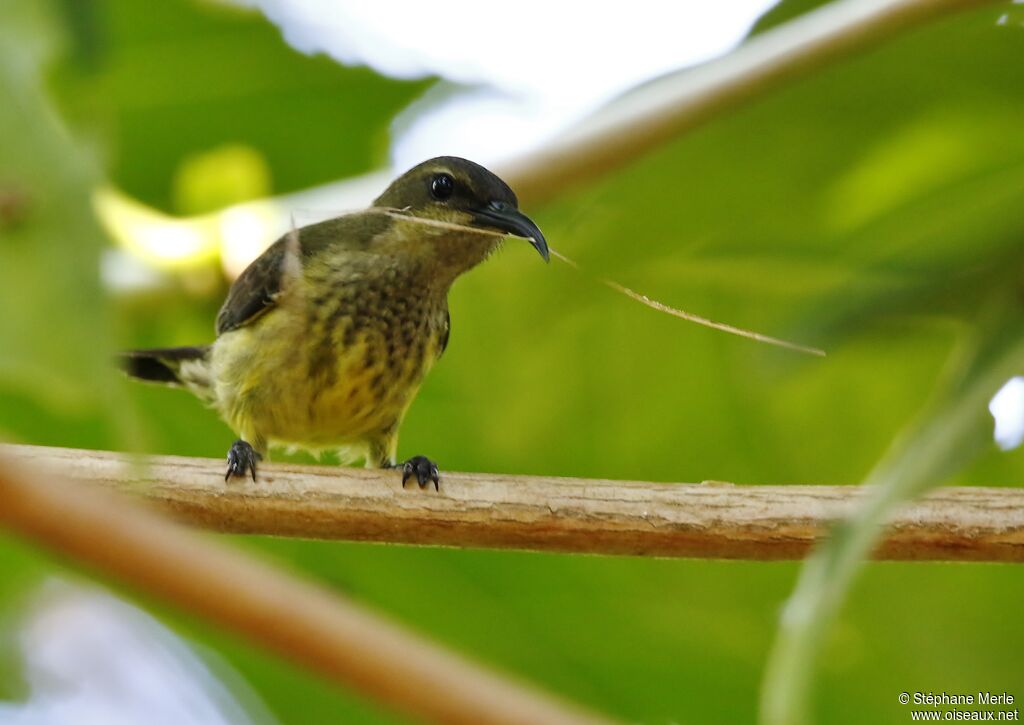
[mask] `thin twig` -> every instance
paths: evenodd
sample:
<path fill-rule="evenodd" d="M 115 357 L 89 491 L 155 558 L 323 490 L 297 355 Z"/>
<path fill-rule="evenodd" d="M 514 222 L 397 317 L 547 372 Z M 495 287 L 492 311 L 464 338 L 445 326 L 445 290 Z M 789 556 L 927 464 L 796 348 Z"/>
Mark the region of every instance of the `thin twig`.
<path fill-rule="evenodd" d="M 597 282 L 629 298 L 655 310 L 696 324 L 763 343 L 806 354 L 823 357 L 827 354 L 821 349 L 788 341 L 712 320 L 663 303 L 610 279 L 598 277 Z M 381 214 L 408 222 L 452 231 L 501 238 L 518 236 L 503 232 L 499 232 L 466 225 L 412 215 L 401 210 L 381 207 L 370 207 L 367 211 Z M 585 273 L 577 262 L 552 248 L 549 252 L 551 256 L 559 260 L 584 275 Z"/>
<path fill-rule="evenodd" d="M 134 468 L 122 458 L 85 451 L 2 446 L 0 456 L 0 525 L 142 591 L 210 620 L 296 662 L 415 717 L 441 723 L 518 725 L 522 723 L 570 724 L 599 723 L 608 721 L 495 675 L 412 634 L 332 592 L 188 530 L 121 494 L 68 481 L 58 469 L 73 475 L 116 473 L 123 488 L 131 488 Z M 48 460 L 52 463 L 47 469 L 28 463 Z M 231 495 L 230 485 L 220 491 Z"/>
<path fill-rule="evenodd" d="M 771 345 L 810 355 L 823 357 L 827 354 L 822 349 L 795 343 L 724 323 L 714 321 L 658 301 L 608 278 L 597 278 L 597 281 L 611 289 L 653 309 L 687 321 L 724 332 Z M 582 272 L 578 263 L 551 248 L 550 254 L 576 270 Z"/>
<path fill-rule="evenodd" d="M 50 463 L 74 478 L 142 496 L 183 520 L 214 531 L 309 538 L 587 553 L 771 560 L 802 558 L 827 531 L 830 523 L 854 510 L 866 490 L 856 486 L 737 486 L 719 483 L 671 484 L 452 473 L 443 474 L 440 493 L 402 489 L 398 473 L 334 467 L 273 464 L 261 466 L 259 480 L 222 482 L 220 460 L 161 456 L 145 459 L 145 465 L 133 465 L 127 455 L 104 452 L 22 446 L 0 446 L 0 455 Z M 1024 491 L 1019 489 L 944 488 L 900 511 L 874 555 L 880 559 L 1024 562 Z"/>

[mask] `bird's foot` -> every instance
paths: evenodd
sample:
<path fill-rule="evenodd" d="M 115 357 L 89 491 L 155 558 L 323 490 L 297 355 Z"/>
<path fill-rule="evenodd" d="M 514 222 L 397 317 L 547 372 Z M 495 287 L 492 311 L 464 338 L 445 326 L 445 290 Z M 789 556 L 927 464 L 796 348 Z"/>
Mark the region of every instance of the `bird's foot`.
<path fill-rule="evenodd" d="M 426 487 L 432 481 L 435 491 L 439 491 L 439 473 L 437 465 L 426 457 L 420 455 L 411 458 L 402 463 L 390 466 L 402 469 L 402 485 L 404 489 L 409 478 L 414 477 L 421 489 Z"/>
<path fill-rule="evenodd" d="M 257 462 L 263 458 L 250 444 L 242 440 L 236 440 L 232 445 L 227 455 L 228 466 L 225 475 L 225 482 L 232 476 L 244 477 L 247 473 L 251 473 L 252 481 L 256 481 L 256 470 Z"/>

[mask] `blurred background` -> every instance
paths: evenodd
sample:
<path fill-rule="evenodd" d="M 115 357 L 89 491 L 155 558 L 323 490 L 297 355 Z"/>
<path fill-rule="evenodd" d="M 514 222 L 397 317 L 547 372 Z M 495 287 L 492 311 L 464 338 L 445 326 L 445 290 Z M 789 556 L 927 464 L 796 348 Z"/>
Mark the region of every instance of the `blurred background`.
<path fill-rule="evenodd" d="M 555 247 L 587 269 L 704 316 L 829 349 L 827 359 L 805 357 L 681 322 L 631 302 L 555 261 L 544 268 L 527 245 L 513 244 L 453 287 L 451 344 L 424 386 L 403 427 L 400 455 L 426 452 L 448 470 L 666 481 L 721 480 L 749 484 L 857 484 L 929 398 L 988 289 L 1020 278 L 1024 256 L 1024 7 L 996 4 L 925 26 L 791 84 L 676 140 L 620 170 L 527 210 Z M 230 278 L 283 229 L 365 205 L 394 174 L 429 156 L 452 152 L 495 166 L 544 144 L 624 93 L 718 54 L 815 6 L 805 1 L 699 4 L 671 10 L 639 1 L 588 22 L 594 11 L 526 3 L 515 12 L 478 13 L 460 1 L 357 12 L 353 3 L 251 0 L 248 8 L 212 0 L 11 2 L 0 6 L 0 433 L 6 441 L 222 458 L 235 436 L 188 393 L 125 383 L 107 365 L 114 349 L 206 343 Z M 558 556 L 238 537 L 235 543 L 312 576 L 473 657 L 633 723 L 753 722 L 762 668 L 798 564 Z M 70 722 L 39 702 L 73 693 L 115 700 L 116 686 L 46 666 L 98 651 L 96 643 L 67 640 L 69 611 L 114 621 L 125 631 L 106 638 L 110 663 L 134 657 L 205 684 L 211 704 L 175 722 L 401 723 L 395 716 L 194 620 L 143 601 L 149 616 L 92 589 L 84 576 L 12 538 L 0 536 L 0 599 L 5 615 L 0 650 L 0 720 Z M 830 637 L 815 698 L 820 722 L 841 723 L 906 721 L 900 691 L 1005 691 L 1024 697 L 1024 625 L 1017 622 L 1024 581 L 1012 565 L 870 564 Z M 956 484 L 1018 485 L 1024 462 L 1011 431 L 955 480 Z M 75 722 L 137 722 L 128 710 L 85 717 Z M 180 642 L 154 654 L 149 630 Z M 129 646 L 133 631 L 152 647 Z M 59 658 L 39 659 L 63 642 Z"/>

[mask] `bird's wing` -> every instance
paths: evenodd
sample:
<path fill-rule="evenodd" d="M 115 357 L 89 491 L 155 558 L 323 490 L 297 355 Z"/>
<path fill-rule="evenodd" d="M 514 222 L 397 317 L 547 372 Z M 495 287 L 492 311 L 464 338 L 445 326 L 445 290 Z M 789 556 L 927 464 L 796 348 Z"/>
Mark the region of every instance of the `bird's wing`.
<path fill-rule="evenodd" d="M 216 329 L 218 335 L 249 325 L 275 306 L 282 290 L 286 259 L 289 249 L 290 232 L 279 239 L 250 264 L 234 282 L 217 316 Z M 373 238 L 387 229 L 392 222 L 386 215 L 371 213 L 356 213 L 298 229 L 298 251 L 301 264 L 327 249 L 365 249 Z"/>
<path fill-rule="evenodd" d="M 282 238 L 272 245 L 246 268 L 230 288 L 228 295 L 217 316 L 216 327 L 218 335 L 241 327 L 251 322 L 273 307 L 280 289 L 285 248 L 286 238 Z"/>

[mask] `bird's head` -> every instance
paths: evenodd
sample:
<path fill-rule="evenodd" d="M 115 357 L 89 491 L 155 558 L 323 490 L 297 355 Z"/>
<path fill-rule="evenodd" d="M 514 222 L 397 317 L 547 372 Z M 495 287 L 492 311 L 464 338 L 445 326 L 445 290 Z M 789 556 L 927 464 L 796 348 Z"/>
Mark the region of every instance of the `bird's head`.
<path fill-rule="evenodd" d="M 422 239 L 444 240 L 447 255 L 465 256 L 466 267 L 472 266 L 496 246 L 500 238 L 492 235 L 474 234 L 468 230 L 460 233 L 459 226 L 525 237 L 547 262 L 550 258 L 545 238 L 535 223 L 519 210 L 516 196 L 506 183 L 482 166 L 459 157 L 437 157 L 417 165 L 395 180 L 373 204 L 377 207 L 392 208 L 412 217 L 455 225 L 450 231 L 439 225 L 432 230 L 421 227 Z"/>

